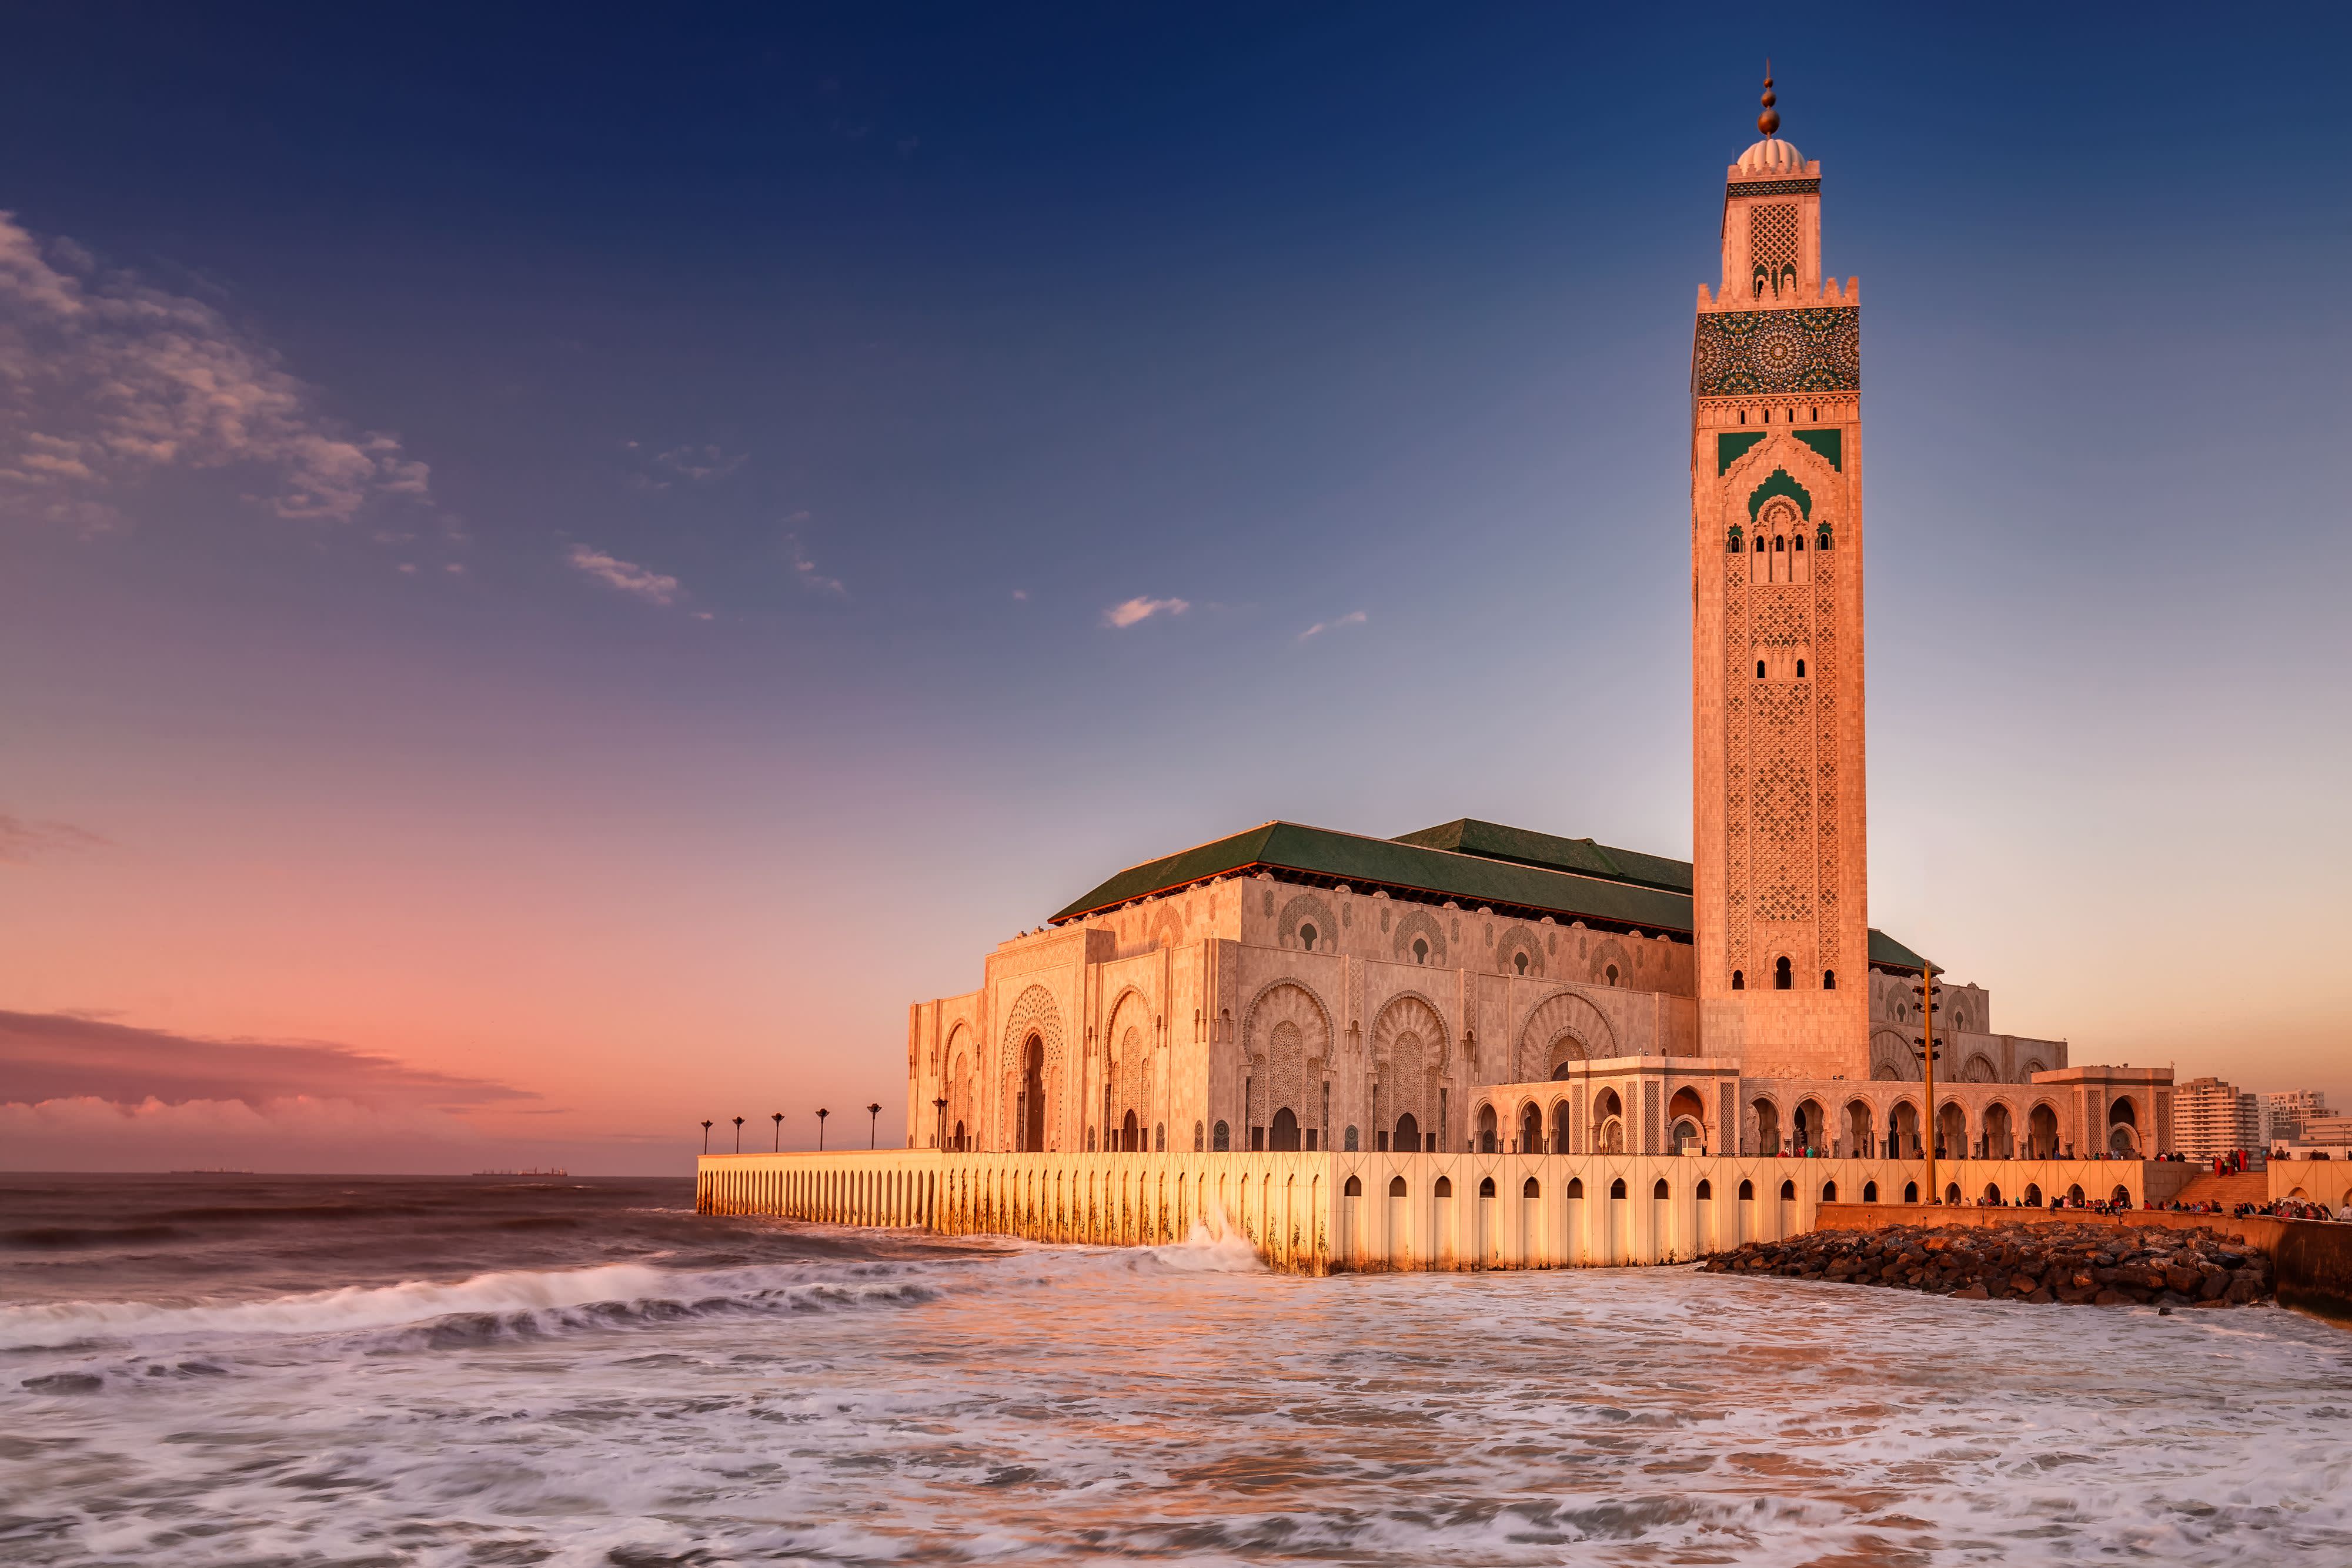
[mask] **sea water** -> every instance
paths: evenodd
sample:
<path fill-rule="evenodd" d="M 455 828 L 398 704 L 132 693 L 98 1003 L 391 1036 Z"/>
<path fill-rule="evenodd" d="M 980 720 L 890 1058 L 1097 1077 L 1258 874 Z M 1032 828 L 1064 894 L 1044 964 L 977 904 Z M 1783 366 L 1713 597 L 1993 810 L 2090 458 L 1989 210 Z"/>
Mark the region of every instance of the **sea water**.
<path fill-rule="evenodd" d="M 682 1182 L 0 1176 L 0 1561 L 14 1564 L 670 1564 L 902 1563 L 2352 1563 L 2352 1333 L 2273 1308 L 2182 1311 L 2036 1307 L 1666 1269 L 1305 1279 L 1266 1272 L 1242 1249 L 1207 1239 L 1148 1250 L 1061 1248 L 692 1216 Z"/>

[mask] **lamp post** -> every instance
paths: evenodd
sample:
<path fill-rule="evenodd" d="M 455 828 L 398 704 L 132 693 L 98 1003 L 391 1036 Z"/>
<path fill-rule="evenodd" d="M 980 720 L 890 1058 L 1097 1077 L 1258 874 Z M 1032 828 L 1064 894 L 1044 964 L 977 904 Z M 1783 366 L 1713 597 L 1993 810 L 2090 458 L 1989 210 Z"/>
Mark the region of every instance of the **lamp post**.
<path fill-rule="evenodd" d="M 942 1152 L 946 1151 L 944 1133 L 944 1113 L 949 1103 L 944 1096 L 934 1099 L 934 1105 L 938 1114 L 938 1134 L 937 1147 Z"/>
<path fill-rule="evenodd" d="M 709 1132 L 713 1124 L 710 1120 L 705 1119 L 701 1124 L 704 1134 L 703 1154 L 707 1156 L 709 1150 Z"/>
<path fill-rule="evenodd" d="M 1932 964 L 1923 959 L 1922 981 L 1911 988 L 1922 1005 L 1923 1035 L 1913 1040 L 1922 1051 L 1927 1126 L 1925 1130 L 1927 1191 L 1923 1196 L 1929 1204 L 1941 1204 L 1940 1191 L 1937 1186 L 1937 1153 L 1941 1123 L 1935 1102 L 1934 1061 L 1937 1054 L 1934 1038 L 1933 1020 L 1935 1000 L 1938 988 L 1935 982 L 1937 971 Z"/>
<path fill-rule="evenodd" d="M 873 1103 L 867 1107 L 869 1113 L 869 1150 L 877 1147 L 878 1133 L 878 1113 L 881 1107 L 880 1103 Z"/>
<path fill-rule="evenodd" d="M 823 1151 L 824 1145 L 825 1120 L 829 1115 L 829 1111 L 824 1108 L 820 1108 L 815 1112 L 820 1123 L 820 1131 L 819 1152 Z"/>
<path fill-rule="evenodd" d="M 735 1154 L 740 1155 L 740 1145 L 741 1131 L 745 1119 L 739 1115 L 733 1118 L 733 1124 L 735 1130 Z"/>
<path fill-rule="evenodd" d="M 774 1152 L 781 1153 L 781 1124 L 784 1117 L 784 1113 L 781 1112 L 772 1113 L 772 1120 L 775 1125 L 775 1133 Z"/>

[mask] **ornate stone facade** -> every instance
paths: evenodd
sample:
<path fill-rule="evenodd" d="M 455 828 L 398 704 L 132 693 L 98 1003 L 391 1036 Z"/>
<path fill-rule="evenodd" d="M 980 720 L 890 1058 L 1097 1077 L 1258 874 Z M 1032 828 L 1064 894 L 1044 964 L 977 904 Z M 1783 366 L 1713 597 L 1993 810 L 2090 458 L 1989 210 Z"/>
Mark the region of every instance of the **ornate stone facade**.
<path fill-rule="evenodd" d="M 980 989 L 912 1009 L 908 1062 L 910 1145 L 994 1154 L 1248 1153 L 1774 1155 L 1906 1160 L 1923 1148 L 1918 957 L 1867 924 L 1859 289 L 1822 275 L 1820 165 L 1768 139 L 1726 172 L 1719 289 L 1700 288 L 1692 358 L 1693 864 L 1467 821 L 1383 841 L 1276 823 L 1125 871 L 989 956 Z M 2063 1043 L 1997 1033 L 1983 989 L 1947 987 L 1934 1122 L 1948 1158 L 2022 1159 L 2163 1152 L 2171 1124 L 2169 1073 L 2069 1067 Z"/>

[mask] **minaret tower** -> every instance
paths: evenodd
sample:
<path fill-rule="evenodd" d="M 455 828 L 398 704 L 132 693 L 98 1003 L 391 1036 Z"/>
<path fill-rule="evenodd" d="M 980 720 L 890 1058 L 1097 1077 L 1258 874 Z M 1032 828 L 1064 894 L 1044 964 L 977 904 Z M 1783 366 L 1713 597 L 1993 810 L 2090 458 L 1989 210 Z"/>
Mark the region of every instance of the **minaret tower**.
<path fill-rule="evenodd" d="M 1757 141 L 1727 171 L 1718 292 L 1699 287 L 1693 355 L 1692 532 L 1696 922 L 1702 1051 L 1743 1060 L 1750 1075 L 1866 1078 L 1869 1070 L 1862 509 L 1857 288 L 1822 277 L 1819 166 L 1782 139 L 1768 68 Z"/>

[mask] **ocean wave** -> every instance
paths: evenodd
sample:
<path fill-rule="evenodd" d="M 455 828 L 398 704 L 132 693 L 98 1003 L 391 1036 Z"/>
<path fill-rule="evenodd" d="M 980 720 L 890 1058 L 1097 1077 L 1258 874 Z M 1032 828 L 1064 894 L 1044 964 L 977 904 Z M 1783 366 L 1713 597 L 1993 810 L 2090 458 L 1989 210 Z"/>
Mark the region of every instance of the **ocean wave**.
<path fill-rule="evenodd" d="M 382 1345 L 430 1348 L 716 1315 L 766 1315 L 925 1301 L 937 1295 L 935 1287 L 911 1278 L 810 1279 L 803 1270 L 761 1267 L 691 1273 L 626 1262 L 577 1270 L 495 1271 L 452 1282 L 411 1281 L 386 1287 L 351 1287 L 253 1301 L 186 1303 L 84 1301 L 0 1307 L 0 1350 L 31 1350 L 199 1336 L 391 1334 Z"/>
<path fill-rule="evenodd" d="M 38 1250 L 107 1247 L 136 1242 L 173 1239 L 184 1234 L 178 1227 L 166 1224 L 135 1224 L 111 1227 L 44 1226 L 0 1231 L 0 1248 Z"/>

